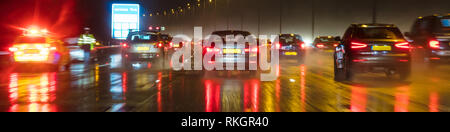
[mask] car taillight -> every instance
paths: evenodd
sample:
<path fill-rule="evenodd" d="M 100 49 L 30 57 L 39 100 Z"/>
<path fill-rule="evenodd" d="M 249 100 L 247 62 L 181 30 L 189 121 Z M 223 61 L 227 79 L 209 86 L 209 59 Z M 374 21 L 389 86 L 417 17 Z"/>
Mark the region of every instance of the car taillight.
<path fill-rule="evenodd" d="M 324 44 L 320 43 L 316 45 L 318 49 L 319 48 L 324 48 Z"/>
<path fill-rule="evenodd" d="M 10 53 L 11 52 L 15 52 L 18 51 L 18 48 L 14 47 L 13 47 L 9 48 Z"/>
<path fill-rule="evenodd" d="M 171 48 L 174 46 L 172 41 L 171 43 L 170 41 L 169 46 Z"/>
<path fill-rule="evenodd" d="M 253 48 L 250 50 L 249 48 L 245 48 L 245 52 L 251 52 L 249 51 L 254 52 L 258 52 L 260 50 L 257 48 Z"/>
<path fill-rule="evenodd" d="M 122 47 L 124 48 L 128 48 L 130 46 L 126 43 L 121 43 Z"/>
<path fill-rule="evenodd" d="M 221 51 L 217 48 L 206 48 L 206 51 L 209 52 L 219 52 Z"/>
<path fill-rule="evenodd" d="M 440 42 L 436 40 L 431 40 L 429 43 L 430 48 L 435 49 L 440 49 Z"/>
<path fill-rule="evenodd" d="M 340 44 L 335 44 L 332 46 L 336 47 Z"/>
<path fill-rule="evenodd" d="M 363 43 L 351 42 L 351 48 L 354 49 L 362 49 L 368 47 L 368 45 Z"/>
<path fill-rule="evenodd" d="M 410 46 L 408 42 L 404 42 L 400 43 L 396 43 L 395 46 L 396 47 L 402 49 L 410 49 Z"/>
<path fill-rule="evenodd" d="M 280 49 L 281 48 L 281 44 L 280 43 L 276 43 L 275 46 L 276 49 Z"/>
<path fill-rule="evenodd" d="M 305 49 L 306 47 L 306 45 L 303 41 L 301 44 L 300 42 L 300 47 L 301 49 Z"/>
<path fill-rule="evenodd" d="M 54 51 L 58 49 L 55 47 L 52 47 L 48 48 L 52 51 Z"/>

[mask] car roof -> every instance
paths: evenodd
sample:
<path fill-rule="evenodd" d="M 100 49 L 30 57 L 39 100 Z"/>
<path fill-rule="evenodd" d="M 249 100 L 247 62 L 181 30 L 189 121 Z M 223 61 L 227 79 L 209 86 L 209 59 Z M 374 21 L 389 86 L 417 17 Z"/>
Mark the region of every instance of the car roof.
<path fill-rule="evenodd" d="M 368 24 L 352 24 L 352 27 L 359 28 L 379 28 L 384 27 L 389 28 L 393 28 L 397 27 L 393 24 L 381 24 L 377 23 L 373 24 L 375 23 L 372 23 Z"/>
<path fill-rule="evenodd" d="M 233 30 L 223 30 L 221 31 L 214 31 L 213 34 L 220 33 L 249 33 L 249 34 L 251 33 L 247 31 Z"/>
<path fill-rule="evenodd" d="M 149 31 L 134 31 L 136 32 L 131 32 L 128 34 L 146 34 L 157 35 L 158 33 L 159 32 Z"/>
<path fill-rule="evenodd" d="M 433 14 L 435 15 L 425 16 L 424 17 L 422 16 L 418 17 L 418 19 L 429 19 L 432 18 L 430 19 L 439 18 L 450 18 L 450 14 L 446 15 L 445 15 Z"/>
<path fill-rule="evenodd" d="M 318 36 L 320 37 L 316 37 L 319 38 L 336 38 L 333 36 Z"/>

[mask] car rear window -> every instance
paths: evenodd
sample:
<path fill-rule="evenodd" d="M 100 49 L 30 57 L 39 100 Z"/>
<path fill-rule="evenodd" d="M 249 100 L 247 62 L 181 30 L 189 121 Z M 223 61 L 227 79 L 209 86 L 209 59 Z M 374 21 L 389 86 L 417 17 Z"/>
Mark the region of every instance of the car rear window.
<path fill-rule="evenodd" d="M 19 37 L 17 41 L 15 42 L 18 43 L 46 43 L 46 38 L 44 37 Z"/>
<path fill-rule="evenodd" d="M 326 37 L 328 38 L 319 38 L 321 42 L 332 42 L 336 40 L 334 38 L 330 38 Z"/>
<path fill-rule="evenodd" d="M 295 36 L 280 36 L 280 41 L 282 44 L 283 45 L 296 44 L 297 39 L 296 38 Z"/>
<path fill-rule="evenodd" d="M 356 37 L 362 39 L 403 39 L 403 35 L 402 34 L 398 28 L 397 28 L 377 27 L 375 28 L 358 28 L 357 32 L 356 33 Z"/>
<path fill-rule="evenodd" d="M 157 35 L 149 34 L 140 34 L 136 35 L 131 35 L 130 37 L 130 41 L 133 42 L 157 42 L 158 40 L 158 39 Z"/>
<path fill-rule="evenodd" d="M 241 35 L 245 37 L 248 36 L 252 35 L 248 32 L 242 31 L 218 31 L 211 34 L 216 35 L 223 37 L 226 37 L 228 35 L 232 35 L 236 36 L 237 35 Z"/>

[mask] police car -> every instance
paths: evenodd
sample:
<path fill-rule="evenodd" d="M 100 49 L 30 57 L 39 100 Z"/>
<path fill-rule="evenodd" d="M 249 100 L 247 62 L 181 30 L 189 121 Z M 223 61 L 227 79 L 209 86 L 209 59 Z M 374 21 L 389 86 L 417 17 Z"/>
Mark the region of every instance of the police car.
<path fill-rule="evenodd" d="M 47 30 L 43 29 L 35 28 L 34 27 L 25 30 L 23 35 L 16 38 L 13 44 L 9 49 L 11 53 L 11 61 L 13 65 L 24 65 L 28 66 L 31 64 L 50 66 L 52 69 L 57 70 L 63 66 L 67 69 L 71 68 L 70 67 L 70 58 L 69 49 L 63 45 L 65 43 L 59 40 L 55 39 L 49 35 Z"/>

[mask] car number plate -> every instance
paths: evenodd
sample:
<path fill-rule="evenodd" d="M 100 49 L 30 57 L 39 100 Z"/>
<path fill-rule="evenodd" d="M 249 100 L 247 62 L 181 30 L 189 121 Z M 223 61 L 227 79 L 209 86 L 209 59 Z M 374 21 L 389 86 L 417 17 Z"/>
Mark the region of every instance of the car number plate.
<path fill-rule="evenodd" d="M 137 50 L 140 51 L 146 51 L 150 50 L 150 47 L 137 47 Z"/>
<path fill-rule="evenodd" d="M 40 50 L 36 49 L 27 49 L 23 52 L 26 54 L 39 54 L 40 52 Z"/>
<path fill-rule="evenodd" d="M 292 56 L 294 56 L 298 54 L 297 52 L 285 52 L 285 55 Z"/>
<path fill-rule="evenodd" d="M 241 49 L 225 49 L 224 48 L 223 53 L 228 54 L 241 53 Z"/>
<path fill-rule="evenodd" d="M 372 50 L 375 51 L 391 51 L 392 49 L 392 47 L 390 46 L 372 46 Z"/>

